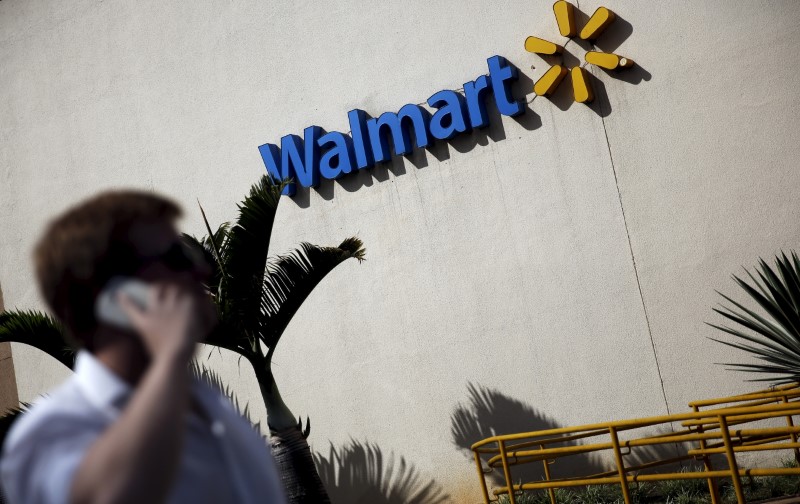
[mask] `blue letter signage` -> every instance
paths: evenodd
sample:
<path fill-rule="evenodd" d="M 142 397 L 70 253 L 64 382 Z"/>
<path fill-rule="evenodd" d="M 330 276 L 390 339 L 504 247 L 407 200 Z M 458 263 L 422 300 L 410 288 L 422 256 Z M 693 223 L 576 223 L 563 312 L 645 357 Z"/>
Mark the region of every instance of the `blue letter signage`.
<path fill-rule="evenodd" d="M 355 109 L 349 112 L 350 135 L 334 131 L 326 133 L 319 126 L 310 126 L 304 130 L 303 138 L 292 134 L 281 137 L 280 146 L 268 143 L 258 147 L 268 173 L 274 178 L 280 180 L 291 178 L 303 187 L 318 186 L 320 176 L 331 181 L 358 169 L 368 168 L 391 159 L 390 142 L 395 155 L 408 155 L 413 151 L 412 142 L 418 148 L 425 148 L 431 145 L 434 139 L 446 140 L 475 128 L 483 128 L 489 124 L 486 108 L 486 99 L 493 94 L 497 109 L 502 115 L 517 116 L 525 111 L 522 101 L 512 98 L 510 83 L 518 78 L 518 70 L 501 56 L 493 56 L 487 60 L 489 73 L 464 84 L 464 94 L 449 90 L 438 91 L 426 101 L 435 111 L 432 116 L 424 107 L 411 104 L 404 105 L 397 113 L 385 112 L 376 118 L 370 118 L 363 110 Z M 282 194 L 295 195 L 295 184 L 287 184 Z"/>

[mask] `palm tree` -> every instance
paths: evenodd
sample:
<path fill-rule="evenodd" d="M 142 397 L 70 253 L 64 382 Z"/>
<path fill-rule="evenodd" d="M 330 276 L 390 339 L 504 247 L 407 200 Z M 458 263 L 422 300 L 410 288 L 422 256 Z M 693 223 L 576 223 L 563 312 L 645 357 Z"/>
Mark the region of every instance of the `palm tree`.
<path fill-rule="evenodd" d="M 209 235 L 200 240 L 184 234 L 185 242 L 205 256 L 214 269 L 208 286 L 219 308 L 220 322 L 206 343 L 236 352 L 245 358 L 253 367 L 267 411 L 267 423 L 270 431 L 272 447 L 290 502 L 330 502 L 316 470 L 307 440 L 310 424 L 307 419 L 305 430 L 283 401 L 271 369 L 272 358 L 280 338 L 294 315 L 319 282 L 340 263 L 350 258 L 364 260 L 364 250 L 360 239 L 348 238 L 337 247 L 323 247 L 302 243 L 296 251 L 267 260 L 272 227 L 285 182 L 277 183 L 264 175 L 260 181 L 252 186 L 249 196 L 239 205 L 239 215 L 234 225 L 223 224 L 213 233 L 201 208 Z"/>
<path fill-rule="evenodd" d="M 208 287 L 218 307 L 219 323 L 205 343 L 233 351 L 245 358 L 253 367 L 267 411 L 267 420 L 272 448 L 290 503 L 325 503 L 330 501 L 315 466 L 307 440 L 311 428 L 308 419 L 305 430 L 282 399 L 271 369 L 272 357 L 280 338 L 294 315 L 319 282 L 340 263 L 350 258 L 363 261 L 365 251 L 359 238 L 348 238 L 337 247 L 324 247 L 303 243 L 295 251 L 268 259 L 271 233 L 282 190 L 287 182 L 277 182 L 264 175 L 250 190 L 249 194 L 239 206 L 239 214 L 235 224 L 223 223 L 213 233 L 202 208 L 200 209 L 209 235 L 200 239 L 183 234 L 184 241 L 189 248 L 204 256 L 213 269 Z M 0 313 L 0 341 L 26 343 L 46 352 L 71 368 L 75 358 L 68 349 L 63 328 L 53 319 L 38 311 Z"/>
<path fill-rule="evenodd" d="M 763 362 L 752 364 L 726 364 L 737 370 L 758 373 L 767 375 L 753 381 L 770 381 L 774 384 L 800 382 L 800 259 L 793 251 L 791 257 L 783 253 L 776 256 L 774 269 L 761 258 L 755 275 L 744 269 L 752 284 L 734 274 L 732 279 L 757 303 L 758 308 L 752 309 L 719 292 L 730 306 L 721 305 L 713 310 L 733 323 L 734 327 L 708 323 L 713 327 L 737 338 L 732 342 L 711 338 L 716 341 L 750 353 Z"/>

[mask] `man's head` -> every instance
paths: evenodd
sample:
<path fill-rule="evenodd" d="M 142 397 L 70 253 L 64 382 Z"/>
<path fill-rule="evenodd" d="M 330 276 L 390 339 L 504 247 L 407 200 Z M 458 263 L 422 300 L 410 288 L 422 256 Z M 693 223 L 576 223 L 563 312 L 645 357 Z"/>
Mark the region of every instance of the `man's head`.
<path fill-rule="evenodd" d="M 94 314 L 94 305 L 96 297 L 110 279 L 117 276 L 137 277 L 147 282 L 163 281 L 181 283 L 200 283 L 206 267 L 187 254 L 174 227 L 174 222 L 181 214 L 179 207 L 171 201 L 151 193 L 132 191 L 113 191 L 103 193 L 71 208 L 51 222 L 34 251 L 36 272 L 43 297 L 53 312 L 66 326 L 79 345 L 92 348 L 91 336 L 98 324 Z"/>

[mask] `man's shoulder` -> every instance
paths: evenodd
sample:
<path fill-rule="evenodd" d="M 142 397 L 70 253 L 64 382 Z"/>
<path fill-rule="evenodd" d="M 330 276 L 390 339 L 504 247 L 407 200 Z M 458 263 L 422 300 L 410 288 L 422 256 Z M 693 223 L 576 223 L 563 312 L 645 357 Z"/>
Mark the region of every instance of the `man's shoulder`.
<path fill-rule="evenodd" d="M 72 475 L 88 447 L 101 433 L 107 422 L 91 404 L 84 394 L 74 375 L 64 383 L 38 400 L 14 422 L 3 444 L 3 452 L 0 461 L 0 477 L 4 491 L 11 502 L 62 502 L 67 494 Z"/>
<path fill-rule="evenodd" d="M 23 412 L 13 424 L 3 444 L 3 452 L 7 453 L 17 448 L 20 444 L 32 441 L 43 442 L 52 436 L 59 436 L 74 433 L 77 428 L 86 427 L 91 428 L 96 421 L 90 404 L 82 393 L 74 377 L 69 379 L 46 395 L 36 400 L 28 409 Z"/>

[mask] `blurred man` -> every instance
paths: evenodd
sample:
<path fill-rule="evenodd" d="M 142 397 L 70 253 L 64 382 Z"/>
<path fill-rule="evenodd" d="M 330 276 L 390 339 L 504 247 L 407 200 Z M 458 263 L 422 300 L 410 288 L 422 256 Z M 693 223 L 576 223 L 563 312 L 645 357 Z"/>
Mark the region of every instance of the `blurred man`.
<path fill-rule="evenodd" d="M 74 375 L 20 418 L 7 438 L 0 468 L 3 488 L 10 503 L 163 503 L 281 503 L 285 501 L 274 463 L 265 441 L 219 392 L 191 377 L 188 366 L 197 341 L 210 331 L 216 318 L 213 305 L 203 286 L 209 267 L 184 249 L 173 223 L 181 212 L 174 203 L 152 194 L 129 191 L 104 193 L 69 210 L 50 224 L 35 251 L 36 272 L 44 300 L 63 323 L 79 350 Z M 106 312 L 96 307 L 98 296 L 106 296 Z M 116 319 L 105 313 L 117 309 Z M 120 287 L 109 295 L 110 285 Z"/>

